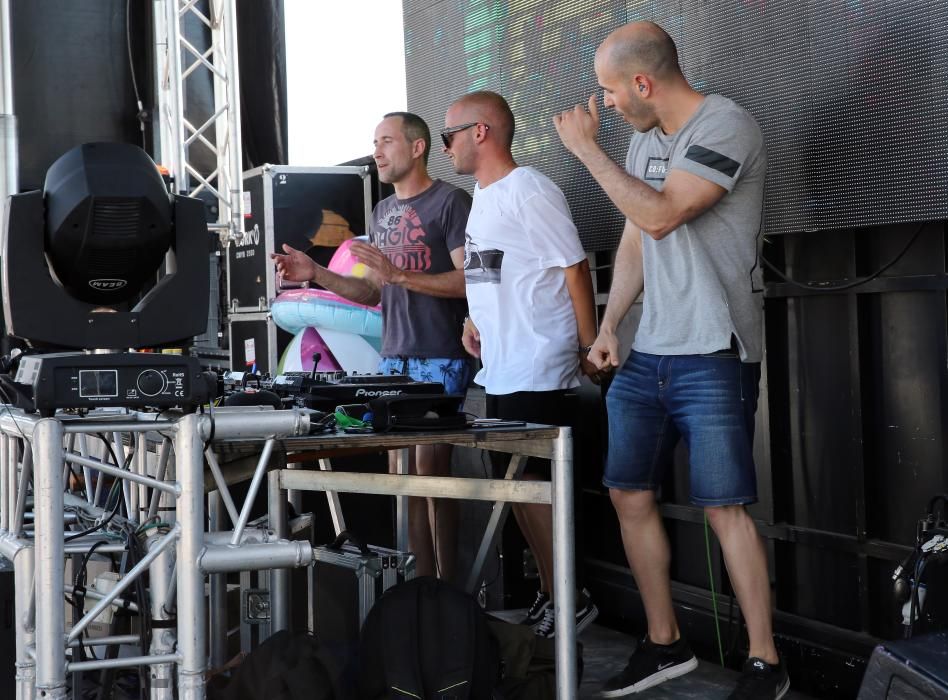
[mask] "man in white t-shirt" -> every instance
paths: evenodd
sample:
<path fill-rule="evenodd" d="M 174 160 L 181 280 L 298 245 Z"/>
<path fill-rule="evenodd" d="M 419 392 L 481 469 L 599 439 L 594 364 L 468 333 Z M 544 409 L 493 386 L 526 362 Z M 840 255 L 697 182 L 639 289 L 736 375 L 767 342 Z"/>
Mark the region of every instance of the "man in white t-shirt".
<path fill-rule="evenodd" d="M 487 416 L 567 426 L 574 415 L 579 371 L 597 378 L 599 370 L 584 357 L 596 335 L 596 322 L 589 266 L 565 199 L 558 187 L 532 167 L 518 167 L 510 152 L 515 122 L 506 100 L 494 92 L 474 92 L 460 98 L 447 111 L 441 140 L 458 173 L 473 175 L 477 182 L 467 229 L 464 270 L 470 317 L 466 322 L 462 339 L 466 349 L 484 364 L 474 381 L 486 388 Z M 514 514 L 537 562 L 540 576 L 540 591 L 524 622 L 533 625 L 538 636 L 554 635 L 552 599 L 553 575 L 552 516 L 550 505 L 514 505 Z M 599 612 L 583 591 L 577 597 L 577 629 L 582 630 Z M 549 460 L 529 460 L 524 478 L 550 478 Z"/>

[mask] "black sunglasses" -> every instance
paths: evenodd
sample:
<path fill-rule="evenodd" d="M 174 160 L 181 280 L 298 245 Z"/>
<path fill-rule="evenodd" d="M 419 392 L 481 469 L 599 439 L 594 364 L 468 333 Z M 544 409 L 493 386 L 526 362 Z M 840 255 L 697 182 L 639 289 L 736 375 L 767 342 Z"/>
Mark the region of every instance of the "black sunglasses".
<path fill-rule="evenodd" d="M 441 138 L 445 148 L 450 148 L 453 135 L 459 132 L 475 126 L 482 123 L 480 122 L 472 122 L 444 129 L 440 133 Z M 485 130 L 489 130 L 489 125 L 485 124 Z"/>

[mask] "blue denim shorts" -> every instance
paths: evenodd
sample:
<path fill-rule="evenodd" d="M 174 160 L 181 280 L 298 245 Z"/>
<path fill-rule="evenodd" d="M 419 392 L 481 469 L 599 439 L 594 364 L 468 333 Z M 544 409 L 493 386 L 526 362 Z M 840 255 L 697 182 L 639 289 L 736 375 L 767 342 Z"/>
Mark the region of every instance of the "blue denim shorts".
<path fill-rule="evenodd" d="M 603 482 L 606 487 L 627 490 L 658 490 L 679 438 L 683 438 L 690 451 L 690 493 L 692 504 L 711 506 L 754 503 L 757 499 L 756 478 L 752 450 L 760 370 L 760 363 L 742 363 L 734 352 L 706 355 L 660 356 L 633 351 L 610 385 L 606 400 L 609 425 L 609 447 Z"/>
<path fill-rule="evenodd" d="M 405 375 L 416 381 L 439 382 L 444 384 L 446 394 L 465 394 L 473 374 L 471 361 L 464 359 L 436 358 L 399 357 L 382 357 L 378 367 L 378 373 L 389 375 Z"/>

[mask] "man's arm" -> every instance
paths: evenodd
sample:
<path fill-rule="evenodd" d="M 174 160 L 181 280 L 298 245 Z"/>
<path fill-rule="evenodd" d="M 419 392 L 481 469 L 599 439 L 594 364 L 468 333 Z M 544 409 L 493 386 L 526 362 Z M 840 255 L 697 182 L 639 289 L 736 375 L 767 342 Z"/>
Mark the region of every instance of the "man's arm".
<path fill-rule="evenodd" d="M 379 303 L 381 296 L 381 286 L 371 272 L 362 278 L 339 275 L 318 264 L 301 251 L 284 244 L 283 249 L 285 254 L 273 253 L 270 257 L 276 261 L 277 270 L 286 280 L 300 282 L 313 282 L 351 301 L 369 306 L 373 306 Z"/>
<path fill-rule="evenodd" d="M 393 265 L 378 248 L 362 242 L 354 242 L 350 249 L 357 259 L 372 270 L 376 279 L 382 284 L 395 284 L 412 291 L 436 297 L 451 298 L 464 298 L 466 294 L 463 268 L 464 260 L 464 250 L 462 246 L 449 252 L 456 270 L 435 274 L 403 270 Z"/>
<path fill-rule="evenodd" d="M 563 144 L 582 162 L 623 215 L 649 236 L 658 240 L 703 213 L 721 199 L 727 190 L 719 185 L 691 173 L 674 169 L 667 174 L 663 190 L 658 191 L 626 172 L 603 151 L 596 141 L 600 121 L 595 95 L 589 98 L 589 113 L 580 105 L 554 116 L 554 124 Z"/>
<path fill-rule="evenodd" d="M 593 289 L 588 261 L 585 259 L 564 269 L 567 288 L 572 304 L 577 324 L 578 337 L 580 349 L 592 345 L 596 337 L 596 318 Z M 583 373 L 594 378 L 598 373 L 600 367 L 588 360 L 586 354 L 580 351 L 580 362 Z"/>
<path fill-rule="evenodd" d="M 618 367 L 620 363 L 618 340 L 615 333 L 618 326 L 642 291 L 644 286 L 642 243 L 638 228 L 627 219 L 615 258 L 613 279 L 606 308 L 600 326 L 599 334 L 589 353 L 589 360 L 601 368 Z"/>

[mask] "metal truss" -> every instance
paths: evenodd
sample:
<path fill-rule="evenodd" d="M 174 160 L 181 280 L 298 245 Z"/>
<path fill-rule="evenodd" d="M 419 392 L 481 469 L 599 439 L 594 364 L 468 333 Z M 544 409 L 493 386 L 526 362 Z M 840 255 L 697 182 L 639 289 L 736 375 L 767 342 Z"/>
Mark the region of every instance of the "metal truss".
<path fill-rule="evenodd" d="M 145 414 L 99 413 L 85 417 L 41 418 L 4 405 L 0 411 L 0 555 L 13 563 L 15 583 L 16 700 L 65 700 L 69 695 L 68 674 L 107 669 L 148 668 L 151 700 L 204 700 L 208 645 L 227 630 L 224 595 L 211 596 L 210 606 L 224 622 L 210 631 L 206 624 L 205 576 L 230 572 L 308 566 L 314 559 L 309 542 L 276 539 L 265 529 L 249 527 L 248 520 L 256 492 L 262 483 L 276 439 L 308 434 L 309 418 L 299 411 L 215 411 L 215 415 Z M 250 438 L 264 443 L 247 497 L 238 512 L 228 497 L 234 531 L 205 533 L 204 453 L 214 436 L 220 439 Z M 108 590 L 96 591 L 95 584 L 80 590 L 64 581 L 66 556 L 121 555 L 130 553 L 134 537 L 142 555 Z M 142 649 L 140 635 L 107 634 L 87 637 L 90 627 L 108 609 L 118 606 L 150 619 L 153 627 L 149 646 Z M 89 607 L 67 628 L 63 599 L 69 594 L 85 597 Z M 116 658 L 86 657 L 81 649 L 124 646 L 134 653 Z M 136 582 L 145 587 L 146 596 L 132 601 L 126 594 Z M 217 473 L 215 486 L 227 490 Z M 108 443 L 104 451 L 96 438 Z"/>
<path fill-rule="evenodd" d="M 191 197 L 208 192 L 218 200 L 218 222 L 208 227 L 219 232 L 223 245 L 243 237 L 242 156 L 235 0 L 153 0 L 159 113 L 158 156 L 174 179 L 176 190 Z M 214 101 L 210 116 L 201 115 L 187 104 L 187 80 L 206 80 L 208 73 L 213 77 Z M 185 27 L 202 26 L 209 28 L 211 38 L 210 47 L 203 51 L 186 38 Z M 214 167 L 201 169 L 193 150 L 210 152 Z"/>

